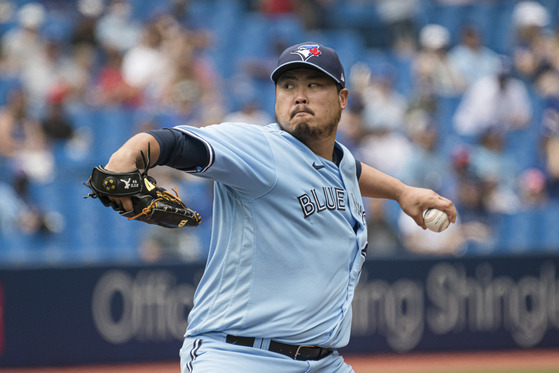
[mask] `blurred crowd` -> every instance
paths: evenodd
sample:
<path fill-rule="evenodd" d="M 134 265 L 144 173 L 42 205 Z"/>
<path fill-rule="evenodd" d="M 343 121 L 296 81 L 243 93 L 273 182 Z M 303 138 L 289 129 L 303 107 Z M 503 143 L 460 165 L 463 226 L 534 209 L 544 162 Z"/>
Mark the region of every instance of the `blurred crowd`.
<path fill-rule="evenodd" d="M 421 230 L 391 202 L 367 200 L 371 256 L 491 253 L 498 244 L 502 217 L 556 206 L 559 201 L 559 31 L 556 27 L 557 10 L 537 1 L 453 0 L 379 0 L 370 2 L 378 17 L 379 27 L 358 30 L 372 52 L 394 56 L 370 62 L 354 55 L 355 64 L 345 67 L 350 89 L 349 107 L 343 114 L 338 139 L 352 149 L 359 159 L 414 186 L 430 188 L 454 201 L 458 210 L 458 222 L 442 234 Z M 225 77 L 210 52 L 224 45 L 205 20 L 193 16 L 191 10 L 197 1 L 171 0 L 156 2 L 113 0 L 46 1 L 42 2 L 0 0 L 0 168 L 4 175 L 0 183 L 0 241 L 10 235 L 58 235 L 64 228 L 64 217 L 58 211 L 47 211 L 31 197 L 30 188 L 53 180 L 58 170 L 53 149 L 60 144 L 87 144 L 87 136 L 73 120 L 77 113 L 94 108 L 123 108 L 135 113 L 133 132 L 182 124 L 200 126 L 228 121 L 265 125 L 274 121 L 273 109 L 262 100 L 261 86 L 273 93 L 273 84 L 267 80 L 279 52 L 291 41 L 275 36 L 261 55 L 249 56 L 240 62 L 231 60 L 235 73 Z M 462 7 L 482 2 L 494 7 L 513 3 L 508 22 L 511 26 L 509 45 L 496 50 L 485 43 L 483 32 L 475 22 L 462 22 L 457 39 L 445 25 L 420 17 L 420 7 Z M 331 19 L 338 2 L 334 0 L 241 0 L 234 2 L 248 14 L 257 14 L 270 22 L 286 16 L 298 20 L 307 34 L 299 36 L 302 41 L 315 32 L 334 28 L 326 20 Z M 174 258 L 200 260 L 208 242 L 191 231 L 164 233 L 148 229 L 138 256 L 147 261 Z M 156 177 L 171 183 L 194 183 L 188 176 L 158 168 Z M 150 10 L 138 17 L 138 6 Z M 212 214 L 209 206 L 205 218 Z"/>

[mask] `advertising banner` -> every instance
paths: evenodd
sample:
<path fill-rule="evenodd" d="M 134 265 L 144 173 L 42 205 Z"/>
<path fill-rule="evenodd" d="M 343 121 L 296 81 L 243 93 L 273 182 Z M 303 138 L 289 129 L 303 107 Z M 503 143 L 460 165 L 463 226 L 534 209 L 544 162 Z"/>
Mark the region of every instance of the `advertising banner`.
<path fill-rule="evenodd" d="M 358 353 L 498 349 L 559 347 L 559 258 L 550 257 L 482 258 L 443 259 L 372 260 L 365 263 L 353 304 L 352 342 L 341 352 Z M 169 360 L 177 359 L 197 283 L 203 271 L 202 264 L 182 264 L 176 265 L 16 269 L 0 270 L 0 366 L 26 366 Z"/>
<path fill-rule="evenodd" d="M 454 260 L 421 260 L 372 262 L 363 269 L 361 281 L 353 303 L 354 311 L 351 342 L 347 350 L 358 353 L 405 351 L 477 350 L 546 347 L 559 347 L 559 281 L 557 274 L 559 260 L 555 258 L 532 257 L 496 258 L 492 257 Z"/>
<path fill-rule="evenodd" d="M 192 306 L 194 287 L 201 275 L 203 267 L 199 265 L 182 265 L 154 267 L 93 267 L 58 269 L 0 270 L 0 288 L 4 288 L 3 319 L 3 348 L 0 352 L 0 366 L 20 366 L 157 360 L 178 358 L 178 353 L 187 323 L 186 318 Z"/>

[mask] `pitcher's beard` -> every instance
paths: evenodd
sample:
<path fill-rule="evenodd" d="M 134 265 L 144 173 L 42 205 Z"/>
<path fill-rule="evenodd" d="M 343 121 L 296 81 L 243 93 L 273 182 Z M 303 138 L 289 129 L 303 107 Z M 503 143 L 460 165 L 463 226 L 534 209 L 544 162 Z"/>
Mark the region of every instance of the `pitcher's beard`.
<path fill-rule="evenodd" d="M 278 123 L 282 129 L 289 133 L 300 141 L 305 144 L 309 144 L 318 140 L 325 139 L 332 137 L 335 133 L 339 122 L 341 118 L 341 111 L 340 114 L 331 122 L 327 126 L 321 127 L 317 127 L 309 125 L 308 123 L 304 121 L 299 123 L 290 129 L 285 128 L 282 124 L 278 122 Z"/>

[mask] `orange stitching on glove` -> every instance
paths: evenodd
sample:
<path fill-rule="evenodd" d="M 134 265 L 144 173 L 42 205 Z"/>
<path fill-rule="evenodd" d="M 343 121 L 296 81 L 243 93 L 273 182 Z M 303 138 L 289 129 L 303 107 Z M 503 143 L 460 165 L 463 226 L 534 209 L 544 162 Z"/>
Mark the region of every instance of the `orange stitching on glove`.
<path fill-rule="evenodd" d="M 147 215 L 153 209 L 154 205 L 157 207 L 157 202 L 163 200 L 163 198 L 158 198 L 151 202 L 150 205 L 144 208 L 141 213 L 137 214 L 136 216 L 127 218 L 127 220 L 133 220 L 141 216 L 142 215 Z"/>
<path fill-rule="evenodd" d="M 185 207 L 184 203 L 183 202 L 180 198 L 177 191 L 177 188 L 175 188 L 171 189 L 175 192 L 176 196 L 173 195 L 167 191 L 157 191 L 157 195 L 160 197 L 165 197 L 165 198 L 178 203 L 184 207 Z"/>

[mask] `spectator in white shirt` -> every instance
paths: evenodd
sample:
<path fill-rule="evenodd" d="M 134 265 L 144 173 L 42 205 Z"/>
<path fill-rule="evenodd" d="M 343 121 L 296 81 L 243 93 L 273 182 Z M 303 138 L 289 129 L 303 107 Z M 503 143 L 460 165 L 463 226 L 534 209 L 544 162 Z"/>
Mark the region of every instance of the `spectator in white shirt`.
<path fill-rule="evenodd" d="M 115 48 L 119 50 L 123 53 L 137 44 L 140 38 L 141 32 L 141 24 L 131 18 L 132 7 L 128 0 L 111 0 L 107 6 L 106 12 L 99 20 L 95 28 L 95 36 L 103 48 Z"/>
<path fill-rule="evenodd" d="M 171 69 L 170 61 L 161 49 L 162 36 L 154 24 L 147 24 L 144 28 L 141 43 L 128 50 L 124 55 L 121 68 L 124 80 L 131 86 L 143 91 L 147 98 L 160 96 L 164 86 L 165 86 L 170 78 L 169 72 Z"/>
<path fill-rule="evenodd" d="M 46 12 L 44 6 L 38 3 L 31 2 L 21 7 L 17 12 L 18 22 L 17 26 L 7 31 L 2 37 L 0 44 L 2 46 L 1 51 L 2 67 L 9 73 L 19 74 L 25 64 L 35 59 L 43 47 L 44 42 L 41 35 L 41 28 L 44 22 L 46 16 Z"/>
<path fill-rule="evenodd" d="M 470 86 L 474 82 L 480 78 L 495 75 L 499 66 L 499 59 L 498 54 L 484 45 L 483 44 L 480 33 L 473 26 L 465 26 L 462 30 L 460 43 L 452 48 L 449 52 L 449 61 L 451 65 L 461 76 L 466 86 Z"/>
<path fill-rule="evenodd" d="M 450 97 L 463 93 L 465 86 L 460 74 L 455 70 L 454 66 L 450 63 L 448 51 L 450 46 L 450 32 L 443 26 L 436 24 L 428 24 L 421 29 L 419 36 L 420 49 L 413 61 L 412 68 L 413 77 L 415 81 L 415 85 L 423 90 L 427 89 L 433 94 L 441 96 Z"/>
<path fill-rule="evenodd" d="M 453 119 L 455 131 L 459 134 L 465 136 L 477 136 L 489 128 L 499 128 L 503 130 L 517 129 L 525 127 L 532 117 L 532 108 L 527 88 L 523 82 L 512 76 L 510 61 L 502 59 L 498 73 L 478 80 L 466 91 L 457 109 Z"/>

